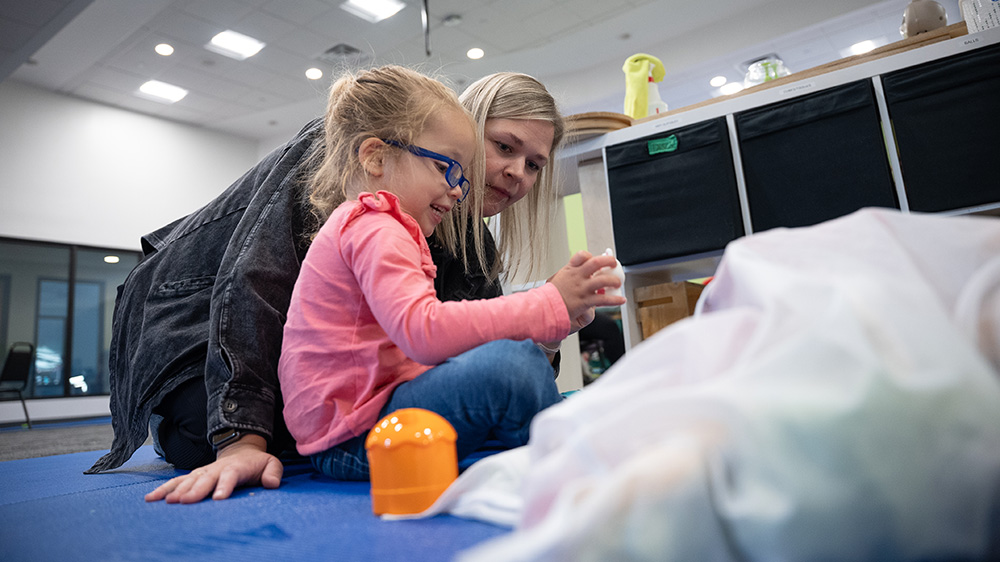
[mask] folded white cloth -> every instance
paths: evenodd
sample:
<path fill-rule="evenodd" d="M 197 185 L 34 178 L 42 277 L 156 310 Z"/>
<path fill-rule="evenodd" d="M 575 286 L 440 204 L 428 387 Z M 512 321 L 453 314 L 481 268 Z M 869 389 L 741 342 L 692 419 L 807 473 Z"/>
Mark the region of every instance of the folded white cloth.
<path fill-rule="evenodd" d="M 425 515 L 444 512 L 516 526 L 512 533 L 464 553 L 467 560 L 855 560 L 996 559 L 1000 556 L 1000 221 L 990 218 L 909 215 L 887 210 L 865 210 L 815 227 L 772 230 L 731 243 L 694 316 L 674 324 L 635 348 L 595 383 L 535 418 L 528 447 L 482 460 L 461 476 Z"/>

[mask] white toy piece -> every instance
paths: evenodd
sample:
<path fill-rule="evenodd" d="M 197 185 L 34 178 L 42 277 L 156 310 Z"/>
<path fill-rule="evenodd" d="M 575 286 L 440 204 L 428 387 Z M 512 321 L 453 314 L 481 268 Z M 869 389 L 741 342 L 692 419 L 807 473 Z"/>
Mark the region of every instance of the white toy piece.
<path fill-rule="evenodd" d="M 931 0 L 911 0 L 904 11 L 900 32 L 903 37 L 907 38 L 939 28 L 947 26 L 947 16 L 945 8 L 938 2 Z"/>
<path fill-rule="evenodd" d="M 614 296 L 624 296 L 624 286 L 625 276 L 622 265 L 616 258 L 616 265 L 610 272 L 618 278 L 621 284 L 617 289 L 607 288 L 603 291 L 607 294 Z M 609 255 L 614 256 L 613 249 L 607 248 L 603 255 Z M 603 271 L 609 268 L 604 268 L 599 271 Z"/>

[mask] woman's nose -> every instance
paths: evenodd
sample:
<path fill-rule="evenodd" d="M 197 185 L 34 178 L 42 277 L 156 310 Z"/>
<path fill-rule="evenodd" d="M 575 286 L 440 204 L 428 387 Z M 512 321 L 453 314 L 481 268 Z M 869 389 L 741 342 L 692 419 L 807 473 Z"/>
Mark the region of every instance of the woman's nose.
<path fill-rule="evenodd" d="M 449 186 L 449 189 L 447 193 L 448 197 L 456 201 L 461 198 L 463 193 L 461 185 L 457 186 Z"/>
<path fill-rule="evenodd" d="M 517 181 L 521 181 L 525 176 L 526 162 L 522 159 L 514 159 L 508 163 L 506 170 L 508 176 Z"/>

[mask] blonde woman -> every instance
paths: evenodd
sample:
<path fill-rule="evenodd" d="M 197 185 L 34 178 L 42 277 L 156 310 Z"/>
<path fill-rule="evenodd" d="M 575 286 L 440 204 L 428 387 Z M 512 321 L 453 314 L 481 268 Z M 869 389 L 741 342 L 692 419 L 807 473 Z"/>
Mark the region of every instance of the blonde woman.
<path fill-rule="evenodd" d="M 453 211 L 451 219 L 438 228 L 438 236 L 430 241 L 438 276 L 434 284 L 439 294 L 447 290 L 458 298 L 490 298 L 502 294 L 499 277 L 505 276 L 509 279 L 522 272 L 529 276 L 538 271 L 544 258 L 550 219 L 558 196 L 553 177 L 553 166 L 548 165 L 565 132 L 565 125 L 555 101 L 544 85 L 529 75 L 511 72 L 501 72 L 484 77 L 471 85 L 458 97 L 476 121 L 477 132 L 484 140 L 477 155 L 473 185 L 481 188 L 473 189 L 467 201 Z M 498 242 L 480 219 L 500 215 Z M 540 345 L 558 370 L 558 341 Z M 588 315 L 572 319 L 574 333 L 594 318 L 592 309 Z"/>

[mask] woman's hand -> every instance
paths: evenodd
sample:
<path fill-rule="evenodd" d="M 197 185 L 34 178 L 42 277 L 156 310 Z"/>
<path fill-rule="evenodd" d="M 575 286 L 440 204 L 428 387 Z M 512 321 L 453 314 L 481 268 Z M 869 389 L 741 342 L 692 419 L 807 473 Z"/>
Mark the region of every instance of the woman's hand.
<path fill-rule="evenodd" d="M 592 256 L 589 252 L 581 251 L 574 255 L 566 266 L 559 270 L 549 281 L 557 287 L 567 307 L 573 331 L 578 330 L 594 319 L 594 307 L 619 306 L 627 302 L 624 297 L 596 293 L 599 289 L 620 287 L 620 280 L 608 271 L 597 273 L 604 268 L 614 268 L 616 264 L 615 256 L 606 255 Z"/>
<path fill-rule="evenodd" d="M 266 452 L 266 438 L 255 434 L 247 434 L 218 452 L 217 460 L 188 474 L 171 479 L 145 496 L 147 503 L 164 499 L 169 503 L 196 503 L 211 495 L 212 499 L 219 500 L 228 498 L 237 486 L 262 486 L 269 489 L 278 488 L 283 472 L 283 465 L 276 457 Z"/>

